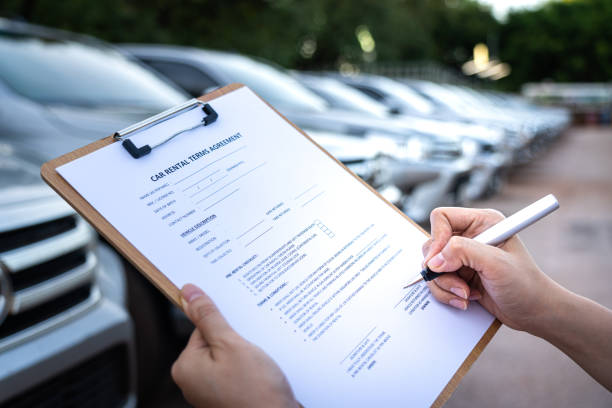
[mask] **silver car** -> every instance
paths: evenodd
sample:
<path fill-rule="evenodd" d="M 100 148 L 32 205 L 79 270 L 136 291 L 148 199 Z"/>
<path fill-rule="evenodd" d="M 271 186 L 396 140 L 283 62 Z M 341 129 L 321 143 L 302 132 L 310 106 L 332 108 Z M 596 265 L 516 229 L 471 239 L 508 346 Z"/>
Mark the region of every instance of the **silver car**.
<path fill-rule="evenodd" d="M 473 167 L 467 160 L 463 160 L 461 146 L 458 142 L 446 139 L 433 141 L 430 137 L 400 128 L 385 120 L 374 119 L 340 109 L 332 110 L 324 100 L 306 88 L 290 75 L 275 67 L 241 55 L 186 47 L 150 45 L 124 45 L 120 48 L 137 57 L 169 78 L 193 95 L 234 82 L 240 82 L 250 87 L 274 106 L 289 119 L 309 133 L 338 134 L 354 138 L 375 140 L 379 150 L 384 149 L 394 166 L 394 184 L 405 190 L 400 206 L 418 222 L 426 222 L 431 210 L 437 206 L 458 203 L 469 180 L 469 174 Z M 437 156 L 434 166 L 421 160 L 432 153 Z"/>
<path fill-rule="evenodd" d="M 461 141 L 465 155 L 473 162 L 474 168 L 469 184 L 465 191 L 467 200 L 473 200 L 496 193 L 501 187 L 503 176 L 512 164 L 513 152 L 502 129 L 457 120 L 454 116 L 445 114 L 428 100 L 404 84 L 388 78 L 372 75 L 345 76 L 328 73 L 326 77 L 300 74 L 299 78 L 318 91 L 324 93 L 336 103 L 344 96 L 344 106 L 347 102 L 346 91 L 341 94 L 341 85 L 349 86 L 362 92 L 364 97 L 371 97 L 372 102 L 360 109 L 364 112 L 372 112 L 381 118 L 380 110 L 374 111 L 370 110 L 373 101 L 387 108 L 383 117 L 401 127 L 429 133 L 438 137 L 454 138 Z"/>
<path fill-rule="evenodd" d="M 38 165 L 26 160 L 9 145 L 0 142 L 0 405 L 10 407 L 83 406 L 132 407 L 136 404 L 136 380 L 132 323 L 126 308 L 126 287 L 120 260 L 112 251 L 98 244 L 95 232 L 62 200 L 40 180 Z"/>
<path fill-rule="evenodd" d="M 40 166 L 43 162 L 94 141 L 188 99 L 188 95 L 137 62 L 131 61 L 113 48 L 93 38 L 18 22 L 0 19 L 0 97 L 3 102 L 0 106 L 0 141 L 35 153 L 35 165 Z M 139 394 L 146 396 L 156 387 L 158 378 L 169 370 L 170 364 L 166 357 L 173 352 L 168 346 L 174 335 L 187 336 L 190 329 L 184 314 L 174 307 L 141 275 L 126 264 L 116 263 L 114 273 L 125 273 L 127 278 L 128 306 L 135 329 Z M 151 313 L 156 313 L 157 319 L 151 319 Z"/>
<path fill-rule="evenodd" d="M 75 149 L 187 100 L 188 96 L 168 82 L 136 63 L 127 59 L 114 49 L 95 39 L 46 28 L 0 19 L 0 97 L 4 103 L 0 105 L 0 140 L 8 140 L 13 144 L 38 151 L 43 159 L 50 159 Z"/>

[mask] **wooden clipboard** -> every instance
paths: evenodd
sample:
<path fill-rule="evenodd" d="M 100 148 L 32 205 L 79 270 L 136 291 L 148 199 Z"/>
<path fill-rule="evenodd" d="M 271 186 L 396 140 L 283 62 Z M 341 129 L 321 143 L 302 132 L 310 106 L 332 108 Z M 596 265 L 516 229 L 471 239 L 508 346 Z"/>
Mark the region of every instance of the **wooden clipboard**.
<path fill-rule="evenodd" d="M 44 181 L 50 186 L 102 235 L 112 246 L 178 307 L 182 308 L 180 300 L 180 290 L 92 206 L 56 171 L 57 168 L 76 159 L 87 155 L 116 141 L 111 135 L 43 164 L 41 168 L 41 175 Z M 500 327 L 501 323 L 497 318 L 490 326 L 431 406 L 435 408 L 442 407 L 452 394 L 459 384 L 461 380 Z M 429 234 L 397 208 L 386 200 L 373 188 L 346 168 L 343 164 L 328 153 L 299 128 L 292 123 L 266 102 L 269 107 L 329 157 L 334 160 L 367 188 L 425 234 Z M 230 93 L 244 86 L 240 84 L 230 84 L 198 98 L 201 102 L 209 102 L 225 94 Z"/>

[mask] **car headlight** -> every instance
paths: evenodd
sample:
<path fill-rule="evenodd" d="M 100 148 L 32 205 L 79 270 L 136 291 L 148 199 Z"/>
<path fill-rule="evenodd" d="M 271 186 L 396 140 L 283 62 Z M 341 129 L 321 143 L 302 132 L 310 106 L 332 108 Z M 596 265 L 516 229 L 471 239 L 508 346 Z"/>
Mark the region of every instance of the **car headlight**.
<path fill-rule="evenodd" d="M 409 159 L 416 160 L 422 160 L 428 155 L 428 151 L 427 144 L 420 138 L 414 137 L 407 140 L 402 150 L 404 151 L 404 157 Z"/>
<path fill-rule="evenodd" d="M 477 155 L 479 153 L 480 147 L 478 142 L 474 140 L 465 138 L 467 139 L 463 139 L 461 143 L 463 155 L 467 157 L 473 157 Z"/>

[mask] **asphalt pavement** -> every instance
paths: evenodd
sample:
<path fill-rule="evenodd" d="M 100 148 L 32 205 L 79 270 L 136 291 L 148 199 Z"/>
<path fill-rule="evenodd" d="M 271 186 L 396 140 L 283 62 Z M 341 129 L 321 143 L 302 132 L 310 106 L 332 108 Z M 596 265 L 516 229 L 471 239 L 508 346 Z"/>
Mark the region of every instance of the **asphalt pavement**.
<path fill-rule="evenodd" d="M 473 207 L 496 208 L 508 215 L 549 193 L 555 194 L 562 206 L 559 210 L 522 232 L 520 236 L 541 268 L 554 279 L 571 290 L 612 308 L 612 127 L 577 127 L 571 129 L 556 143 L 536 160 L 514 171 L 501 192 L 493 198 L 473 203 Z M 541 408 L 612 407 L 612 394 L 592 379 L 576 364 L 553 346 L 538 338 L 502 326 L 498 332 L 464 378 L 445 406 L 446 408 L 501 407 L 537 407 Z M 151 406 L 187 406 L 168 376 Z"/>

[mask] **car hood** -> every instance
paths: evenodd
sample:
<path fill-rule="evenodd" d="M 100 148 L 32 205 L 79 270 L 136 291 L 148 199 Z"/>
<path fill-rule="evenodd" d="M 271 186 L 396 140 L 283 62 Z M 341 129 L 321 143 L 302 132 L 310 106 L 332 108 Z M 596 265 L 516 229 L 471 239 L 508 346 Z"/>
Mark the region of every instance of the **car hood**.
<path fill-rule="evenodd" d="M 372 138 L 357 138 L 330 132 L 306 129 L 305 132 L 316 142 L 320 145 L 333 156 L 344 163 L 350 162 L 374 159 L 381 153 L 379 145 Z"/>
<path fill-rule="evenodd" d="M 411 136 L 419 135 L 440 140 L 457 142 L 461 139 L 456 132 L 447 132 L 436 128 L 436 122 L 425 123 L 419 121 L 379 118 L 350 111 L 335 109 L 332 109 L 320 112 L 309 112 L 281 111 L 287 118 L 301 127 L 307 127 L 327 131 L 342 133 L 355 136 L 364 136 L 372 131 L 383 132 L 400 139 L 405 140 Z"/>
<path fill-rule="evenodd" d="M 33 151 L 37 154 L 32 157 L 32 161 L 39 166 L 46 161 L 60 156 L 101 138 L 108 136 L 121 129 L 158 113 L 157 111 L 142 109 L 118 108 L 95 108 L 64 106 L 49 106 L 28 104 L 22 115 L 6 123 L 19 123 L 18 126 L 8 127 L 0 137 L 21 151 Z M 35 118 L 30 127 L 22 126 L 20 121 L 29 116 Z"/>
<path fill-rule="evenodd" d="M 495 144 L 503 142 L 503 132 L 476 124 L 472 124 L 449 120 L 440 120 L 430 119 L 406 115 L 393 117 L 393 121 L 423 132 L 424 133 L 431 133 L 440 136 L 450 136 L 455 139 L 465 137 L 483 142 Z"/>
<path fill-rule="evenodd" d="M 15 149 L 15 147 L 6 143 L 0 143 L 0 213 L 5 215 L 4 208 L 11 206 L 16 206 L 23 203 L 35 200 L 59 200 L 59 198 L 49 187 L 45 185 L 40 176 L 40 171 L 38 163 L 41 160 L 33 153 Z"/>
<path fill-rule="evenodd" d="M 63 132 L 69 132 L 86 140 L 95 140 L 112 134 L 117 131 L 162 111 L 164 108 L 157 110 L 143 108 L 125 107 L 96 107 L 96 108 L 72 106 L 60 105 L 62 106 L 47 106 L 48 119 Z"/>

